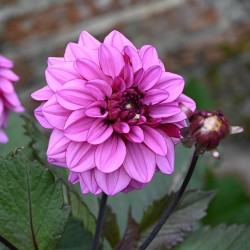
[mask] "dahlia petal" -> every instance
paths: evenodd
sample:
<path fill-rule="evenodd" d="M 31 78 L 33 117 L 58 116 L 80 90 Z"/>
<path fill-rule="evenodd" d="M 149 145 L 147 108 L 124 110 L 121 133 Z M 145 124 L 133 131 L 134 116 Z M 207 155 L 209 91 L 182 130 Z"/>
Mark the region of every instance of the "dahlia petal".
<path fill-rule="evenodd" d="M 5 93 L 10 93 L 14 92 L 14 88 L 12 82 L 4 78 L 0 77 L 0 83 L 1 81 L 0 90 L 1 91 Z"/>
<path fill-rule="evenodd" d="M 74 65 L 83 78 L 89 81 L 90 80 L 92 80 L 101 79 L 109 83 L 111 83 L 111 78 L 105 75 L 99 66 L 93 62 L 87 59 L 77 59 Z"/>
<path fill-rule="evenodd" d="M 184 104 L 184 105 L 193 111 L 196 109 L 196 104 L 192 99 L 187 96 L 183 94 L 182 94 L 174 101 L 176 102 Z"/>
<path fill-rule="evenodd" d="M 143 142 L 154 152 L 159 155 L 163 155 L 162 156 L 166 155 L 167 151 L 167 146 L 165 142 L 165 140 L 161 134 L 154 129 L 148 126 L 143 125 L 142 127 L 144 134 L 144 140 Z"/>
<path fill-rule="evenodd" d="M 134 87 L 138 85 L 142 79 L 144 75 L 145 72 L 143 68 L 139 69 L 139 70 L 135 72 L 134 77 L 134 81 L 133 85 Z"/>
<path fill-rule="evenodd" d="M 0 77 L 2 77 L 8 80 L 13 81 L 17 81 L 19 80 L 19 76 L 18 76 L 10 69 L 4 68 L 0 68 Z"/>
<path fill-rule="evenodd" d="M 163 89 L 157 89 L 153 88 L 155 89 L 151 89 L 146 92 L 144 97 L 143 99 L 143 103 L 147 105 L 151 104 L 152 105 L 157 104 L 164 101 L 164 100 L 168 99 L 170 93 Z"/>
<path fill-rule="evenodd" d="M 82 47 L 79 45 L 75 43 L 69 43 L 66 48 L 65 54 L 64 56 L 66 61 L 75 61 L 82 58 L 87 59 L 96 63 L 97 65 L 98 63 L 98 50 L 94 50 L 86 47 Z"/>
<path fill-rule="evenodd" d="M 90 127 L 95 120 L 94 118 L 89 117 L 85 116 L 85 109 L 78 109 L 80 110 L 73 111 L 71 115 L 69 116 L 67 120 L 64 128 L 64 132 L 65 136 L 69 139 L 77 142 L 81 142 L 86 141 L 88 132 Z"/>
<path fill-rule="evenodd" d="M 173 103 L 163 103 L 156 105 L 154 105 L 152 106 L 150 112 L 150 116 L 154 118 L 160 118 L 169 117 L 178 114 L 182 112 L 178 105 L 179 104 Z"/>
<path fill-rule="evenodd" d="M 118 193 L 126 187 L 129 183 L 131 179 L 128 175 L 124 170 L 123 168 L 120 168 L 115 171 L 111 173 L 104 173 L 96 169 L 95 172 L 95 177 L 98 185 L 103 191 L 105 193 L 108 195 L 114 195 Z"/>
<path fill-rule="evenodd" d="M 107 106 L 106 102 L 104 101 L 96 101 L 94 102 L 86 108 L 85 113 L 87 116 L 92 117 L 103 118 L 107 117 L 108 113 L 106 110 Z"/>
<path fill-rule="evenodd" d="M 156 165 L 155 154 L 146 146 L 142 144 L 137 144 L 129 142 L 127 142 L 127 152 L 123 165 L 126 171 L 131 178 L 137 180 L 137 181 L 142 183 L 146 183 L 150 182 L 155 172 Z"/>
<path fill-rule="evenodd" d="M 120 73 L 120 77 L 122 77 L 122 79 L 123 79 L 125 83 L 127 88 L 131 87 L 133 83 L 134 78 L 134 74 L 131 66 L 130 66 L 126 64 L 125 64 L 122 69 Z"/>
<path fill-rule="evenodd" d="M 132 142 L 139 143 L 143 142 L 144 138 L 144 134 L 142 129 L 138 126 L 132 126 L 131 125 L 130 130 L 127 134 L 124 134 L 124 137 L 130 141 Z"/>
<path fill-rule="evenodd" d="M 117 77 L 116 77 L 112 86 L 113 91 L 119 92 L 123 92 L 125 91 L 127 87 L 125 81 L 119 76 Z"/>
<path fill-rule="evenodd" d="M 57 90 L 56 95 L 57 100 L 60 105 L 69 110 L 75 110 L 77 109 L 86 107 L 92 103 L 95 99 L 86 92 L 85 87 L 85 81 L 80 79 L 76 79 L 71 81 L 70 81 L 65 84 Z"/>
<path fill-rule="evenodd" d="M 17 92 L 14 92 L 10 93 L 3 93 L 4 99 L 5 99 L 4 104 L 6 109 L 7 108 L 15 112 L 18 112 L 19 113 L 24 111 L 24 109 L 21 105 L 20 101 L 16 93 Z"/>
<path fill-rule="evenodd" d="M 165 174 L 171 174 L 174 170 L 174 158 L 175 154 L 174 149 L 174 144 L 172 140 L 169 137 L 165 136 L 165 141 L 167 145 L 167 152 L 166 156 L 162 156 L 156 155 L 156 163 L 161 172 L 162 172 Z"/>
<path fill-rule="evenodd" d="M 12 61 L 8 59 L 1 55 L 0 56 L 0 67 L 7 68 L 12 68 L 14 65 Z"/>
<path fill-rule="evenodd" d="M 165 67 L 162 61 L 159 59 L 158 63 L 159 61 L 159 65 L 162 69 L 162 71 L 166 71 L 165 68 Z"/>
<path fill-rule="evenodd" d="M 132 66 L 133 71 L 135 72 L 142 68 L 142 62 L 140 57 L 136 49 L 133 48 L 129 46 L 125 46 L 127 47 L 124 47 L 124 54 L 128 56 L 130 60 L 130 62 Z"/>
<path fill-rule="evenodd" d="M 80 174 L 80 180 L 81 186 L 85 187 L 84 186 L 84 185 L 88 188 L 89 192 L 93 193 L 94 194 L 98 194 L 102 192 L 102 191 L 98 185 L 96 181 L 95 174 L 95 172 L 91 170 Z"/>
<path fill-rule="evenodd" d="M 162 72 L 162 74 L 159 80 L 155 85 L 154 88 L 163 89 L 164 89 L 170 93 L 169 98 L 165 101 L 167 102 L 171 102 L 175 100 L 182 92 L 184 88 L 184 83 L 185 85 L 184 79 L 180 76 L 176 74 L 168 72 Z"/>
<path fill-rule="evenodd" d="M 112 89 L 110 85 L 106 82 L 102 80 L 93 80 L 86 82 L 86 91 L 88 91 L 95 99 L 100 100 L 104 100 L 112 95 Z"/>
<path fill-rule="evenodd" d="M 106 123 L 101 119 L 97 119 L 91 126 L 88 132 L 87 138 L 87 142 L 88 142 L 91 144 L 98 144 L 102 143 L 110 137 L 113 132 L 113 129 L 111 125 Z"/>
<path fill-rule="evenodd" d="M 72 183 L 73 184 L 75 184 L 79 182 L 79 173 L 76 173 L 72 171 L 71 170 L 68 178 L 68 181 Z"/>
<path fill-rule="evenodd" d="M 67 148 L 66 155 L 66 159 L 67 165 L 69 169 L 75 172 L 84 172 L 91 169 L 95 167 L 95 163 L 94 158 L 96 147 L 86 142 L 77 142 L 71 141 L 68 146 Z"/>
<path fill-rule="evenodd" d="M 34 114 L 36 118 L 42 127 L 49 129 L 52 129 L 53 127 L 45 118 L 42 112 L 42 109 L 45 103 L 44 101 L 39 107 L 34 110 Z"/>
<path fill-rule="evenodd" d="M 78 43 L 81 47 L 86 47 L 90 49 L 98 49 L 98 48 L 101 43 L 95 38 L 86 31 L 83 31 L 80 36 Z"/>
<path fill-rule="evenodd" d="M 168 123 L 174 123 L 182 121 L 185 119 L 187 119 L 187 117 L 185 113 L 183 112 L 178 113 L 173 115 L 171 115 L 168 117 L 163 118 L 161 123 L 163 124 Z"/>
<path fill-rule="evenodd" d="M 151 89 L 159 79 L 161 77 L 162 71 L 161 67 L 159 66 L 152 66 L 146 70 L 144 75 L 142 79 L 138 85 L 138 87 L 141 91 L 145 91 Z"/>
<path fill-rule="evenodd" d="M 134 190 L 138 190 L 143 188 L 146 184 L 144 183 L 139 182 L 135 180 L 131 179 L 130 183 L 129 184 L 122 192 L 127 193 Z"/>
<path fill-rule="evenodd" d="M 46 86 L 38 90 L 31 94 L 31 96 L 34 100 L 41 101 L 46 101 L 52 97 L 54 93 L 49 87 L 50 86 Z"/>
<path fill-rule="evenodd" d="M 2 130 L 0 130 L 0 143 L 7 143 L 8 142 L 8 138 L 4 131 Z"/>
<path fill-rule="evenodd" d="M 105 37 L 104 42 L 105 44 L 109 44 L 117 49 L 121 52 L 122 52 L 124 47 L 127 46 L 129 46 L 136 50 L 136 48 L 131 41 L 128 40 L 124 35 L 119 32 L 115 30 L 111 32 Z"/>
<path fill-rule="evenodd" d="M 105 173 L 108 173 L 112 172 L 116 170 L 122 165 L 126 155 L 126 147 L 123 141 L 117 135 L 113 135 L 110 137 L 104 142 L 97 146 L 97 148 L 95 154 L 95 159 L 96 167 L 101 171 Z"/>
<path fill-rule="evenodd" d="M 48 67 L 45 72 L 46 79 L 49 86 L 54 92 L 60 87 L 67 82 L 74 79 L 81 79 L 81 78 L 80 74 L 76 71 L 73 65 L 73 62 L 63 62 L 65 63 L 57 64 L 53 65 Z"/>
<path fill-rule="evenodd" d="M 143 67 L 146 70 L 151 67 L 154 66 L 159 65 L 159 60 L 157 52 L 155 48 L 149 45 L 143 45 L 139 51 L 139 55 L 142 61 Z"/>
<path fill-rule="evenodd" d="M 58 161 L 65 161 L 67 147 L 69 146 L 70 139 L 69 141 L 60 130 L 54 129 L 51 134 L 47 151 L 47 154 L 48 160 L 50 159 Z"/>
<path fill-rule="evenodd" d="M 165 124 L 160 124 L 157 128 L 161 129 L 161 131 L 162 131 L 170 137 L 179 138 L 180 138 L 180 127 L 179 127 L 176 125 L 172 123 L 167 123 Z M 182 125 L 181 127 L 183 127 Z"/>
<path fill-rule="evenodd" d="M 50 66 L 63 63 L 65 62 L 65 59 L 62 57 L 49 57 L 47 62 L 48 66 Z"/>
<path fill-rule="evenodd" d="M 114 131 L 115 131 L 121 134 L 128 133 L 130 129 L 130 127 L 127 123 L 118 121 L 114 123 L 113 126 Z"/>
<path fill-rule="evenodd" d="M 115 48 L 107 44 L 106 45 L 102 44 L 99 48 L 99 57 L 100 65 L 102 69 L 105 74 L 112 77 L 113 79 L 119 75 L 123 66 L 124 66 L 124 60 L 122 54 Z"/>
<path fill-rule="evenodd" d="M 63 129 L 68 117 L 71 113 L 72 112 L 68 110 L 63 107 L 58 103 L 56 98 L 54 94 L 54 96 L 46 102 L 42 108 L 42 113 L 48 122 L 54 127 L 58 129 Z"/>

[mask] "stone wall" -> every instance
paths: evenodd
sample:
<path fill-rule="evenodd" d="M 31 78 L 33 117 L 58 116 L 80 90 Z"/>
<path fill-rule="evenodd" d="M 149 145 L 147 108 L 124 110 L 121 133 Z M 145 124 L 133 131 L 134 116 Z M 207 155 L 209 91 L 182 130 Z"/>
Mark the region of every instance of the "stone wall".
<path fill-rule="evenodd" d="M 195 76 L 209 86 L 217 100 L 217 104 L 221 109 L 231 110 L 242 115 L 242 120 L 250 123 L 249 113 L 250 105 L 249 99 L 250 89 L 248 82 L 250 78 L 250 0 L 133 0 L 4 0 L 0 0 L 0 52 L 15 61 L 15 70 L 22 78 L 17 88 L 26 107 L 32 109 L 32 104 L 29 96 L 31 92 L 44 84 L 44 71 L 46 67 L 46 61 L 49 56 L 62 56 L 67 42 L 76 41 L 81 31 L 86 30 L 101 39 L 112 29 L 120 30 L 139 47 L 143 44 L 151 44 L 156 47 L 168 70 L 182 74 L 186 77 Z"/>

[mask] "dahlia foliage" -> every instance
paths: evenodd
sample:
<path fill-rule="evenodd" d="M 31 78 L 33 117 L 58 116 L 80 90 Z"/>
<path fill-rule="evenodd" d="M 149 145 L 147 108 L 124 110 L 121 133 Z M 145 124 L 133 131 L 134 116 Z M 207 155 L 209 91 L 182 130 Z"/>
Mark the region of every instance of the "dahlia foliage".
<path fill-rule="evenodd" d="M 155 172 L 160 171 L 165 174 L 172 174 L 174 167 L 174 145 L 179 142 L 179 130 L 186 126 L 185 120 L 186 116 L 179 106 L 180 102 L 193 111 L 196 103 L 182 93 L 184 86 L 184 79 L 180 76 L 166 71 L 154 47 L 146 45 L 138 49 L 125 37 L 117 31 L 112 31 L 101 43 L 88 33 L 83 31 L 77 43 L 69 43 L 63 58 L 49 58 L 46 73 L 47 85 L 41 89 L 32 94 L 33 99 L 41 101 L 41 105 L 35 110 L 35 116 L 42 126 L 52 130 L 47 152 L 48 161 L 52 164 L 68 168 L 70 172 L 69 181 L 73 183 L 80 182 L 82 193 L 90 192 L 96 194 L 103 192 L 109 195 L 141 188 L 146 184 L 150 182 Z"/>
<path fill-rule="evenodd" d="M 24 111 L 24 109 L 21 104 L 15 91 L 12 82 L 18 81 L 19 77 L 12 71 L 13 63 L 13 62 L 1 55 L 0 56 L 0 143 L 5 143 L 9 140 L 3 129 L 6 128 L 10 111 L 17 112 L 19 113 Z"/>

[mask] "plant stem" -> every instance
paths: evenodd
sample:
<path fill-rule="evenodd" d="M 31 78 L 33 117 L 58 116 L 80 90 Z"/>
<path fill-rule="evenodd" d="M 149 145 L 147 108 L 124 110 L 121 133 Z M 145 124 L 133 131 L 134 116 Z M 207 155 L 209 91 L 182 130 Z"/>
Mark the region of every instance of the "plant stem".
<path fill-rule="evenodd" d="M 8 241 L 2 237 L 0 235 L 0 242 L 11 250 L 19 250 L 17 248 Z"/>
<path fill-rule="evenodd" d="M 173 211 L 176 207 L 181 198 L 184 193 L 189 182 L 191 178 L 197 162 L 199 155 L 196 151 L 195 151 L 193 155 L 192 160 L 189 167 L 188 171 L 182 184 L 178 192 L 175 196 L 172 202 L 163 215 L 150 234 L 139 248 L 139 250 L 143 250 L 147 248 L 150 243 L 151 243 L 158 233 L 169 217 Z"/>
<path fill-rule="evenodd" d="M 99 211 L 97 222 L 95 233 L 93 245 L 92 250 L 98 250 L 100 243 L 100 239 L 103 225 L 104 219 L 105 210 L 108 196 L 104 193 L 103 192 L 101 199 L 101 201 Z"/>

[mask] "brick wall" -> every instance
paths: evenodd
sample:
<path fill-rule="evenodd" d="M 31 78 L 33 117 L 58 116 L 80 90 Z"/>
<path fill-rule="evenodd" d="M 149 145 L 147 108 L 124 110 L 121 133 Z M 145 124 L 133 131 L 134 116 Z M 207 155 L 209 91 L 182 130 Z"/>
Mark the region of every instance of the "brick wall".
<path fill-rule="evenodd" d="M 15 71 L 20 75 L 22 80 L 18 86 L 23 101 L 27 108 L 32 109 L 29 94 L 36 89 L 44 84 L 44 71 L 46 67 L 46 61 L 49 56 L 62 56 L 67 42 L 76 41 L 81 31 L 86 30 L 101 39 L 111 30 L 115 28 L 123 32 L 127 37 L 131 38 L 138 47 L 144 44 L 153 44 L 158 50 L 168 69 L 175 72 L 198 77 L 211 86 L 216 93 L 227 93 L 226 98 L 231 100 L 233 91 L 237 92 L 236 99 L 243 95 L 250 94 L 250 87 L 245 83 L 250 77 L 249 69 L 250 61 L 250 0 L 135 0 L 6 0 L 0 0 L 0 52 L 16 61 Z M 230 108 L 231 102 L 217 101 L 221 107 Z M 247 109 L 250 104 L 246 97 L 241 105 Z M 220 82 L 220 86 L 215 85 L 216 81 Z M 219 74 L 219 79 L 214 76 Z"/>

